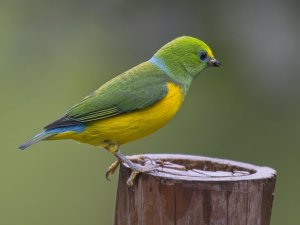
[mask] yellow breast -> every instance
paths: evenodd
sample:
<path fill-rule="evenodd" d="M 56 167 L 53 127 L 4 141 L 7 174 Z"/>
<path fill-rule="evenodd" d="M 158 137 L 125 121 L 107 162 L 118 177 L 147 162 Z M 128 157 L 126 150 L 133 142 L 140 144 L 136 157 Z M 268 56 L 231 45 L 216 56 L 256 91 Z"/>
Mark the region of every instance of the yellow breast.
<path fill-rule="evenodd" d="M 122 144 L 141 138 L 156 131 L 168 122 L 174 116 L 181 106 L 183 101 L 183 94 L 180 87 L 177 85 L 172 83 L 168 83 L 168 94 L 161 100 L 148 108 L 116 116 L 91 123 L 83 132 L 70 134 L 70 136 L 66 134 L 67 138 L 71 138 L 76 140 L 82 142 L 98 146 L 102 146 L 103 140 L 110 140 Z"/>

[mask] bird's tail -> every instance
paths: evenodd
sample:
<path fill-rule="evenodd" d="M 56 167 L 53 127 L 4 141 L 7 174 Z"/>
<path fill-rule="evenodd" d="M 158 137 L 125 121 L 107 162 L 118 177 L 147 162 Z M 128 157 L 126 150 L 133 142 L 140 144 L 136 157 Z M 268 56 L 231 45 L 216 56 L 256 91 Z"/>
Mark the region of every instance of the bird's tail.
<path fill-rule="evenodd" d="M 19 146 L 20 151 L 21 150 L 24 150 L 30 146 L 47 138 L 54 135 L 55 134 L 54 132 L 44 131 L 36 135 L 31 139 L 25 143 Z"/>

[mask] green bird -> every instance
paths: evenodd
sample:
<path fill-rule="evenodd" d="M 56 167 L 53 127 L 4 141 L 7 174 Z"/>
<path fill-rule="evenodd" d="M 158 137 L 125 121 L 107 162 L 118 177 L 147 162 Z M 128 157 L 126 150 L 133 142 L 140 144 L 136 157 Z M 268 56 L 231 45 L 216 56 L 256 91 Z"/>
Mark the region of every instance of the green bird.
<path fill-rule="evenodd" d="M 193 80 L 207 67 L 219 67 L 220 63 L 215 59 L 211 50 L 207 44 L 200 40 L 189 36 L 183 36 L 173 40 L 165 45 L 155 53 L 152 58 L 113 78 L 73 107 L 61 118 L 46 126 L 43 131 L 24 144 L 19 147 L 22 150 L 42 140 L 73 139 L 80 142 L 102 147 L 110 152 L 117 157 L 118 161 L 111 166 L 107 172 L 107 176 L 113 173 L 118 166 L 120 162 L 127 164 L 128 167 L 132 169 L 132 177 L 128 181 L 128 185 L 132 185 L 133 179 L 138 173 L 151 171 L 156 168 L 145 166 L 141 166 L 132 162 L 120 152 L 120 145 L 136 140 L 154 132 L 163 126 L 173 118 L 182 105 L 185 97 Z"/>

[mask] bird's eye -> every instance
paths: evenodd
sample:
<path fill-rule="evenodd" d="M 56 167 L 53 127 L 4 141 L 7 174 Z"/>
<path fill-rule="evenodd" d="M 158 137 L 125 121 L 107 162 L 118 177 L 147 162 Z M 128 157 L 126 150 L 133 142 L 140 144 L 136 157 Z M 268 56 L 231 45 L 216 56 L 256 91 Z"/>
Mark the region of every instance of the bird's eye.
<path fill-rule="evenodd" d="M 208 57 L 207 52 L 203 51 L 201 53 L 200 51 L 199 57 L 201 61 L 206 61 Z"/>

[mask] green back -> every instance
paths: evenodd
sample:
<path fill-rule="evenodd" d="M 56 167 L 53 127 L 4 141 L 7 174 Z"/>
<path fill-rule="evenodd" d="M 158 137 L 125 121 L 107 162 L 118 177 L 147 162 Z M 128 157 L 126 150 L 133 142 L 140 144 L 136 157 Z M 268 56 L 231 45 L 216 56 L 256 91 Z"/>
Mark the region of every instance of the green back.
<path fill-rule="evenodd" d="M 145 62 L 131 69 L 116 77 L 102 86 L 92 94 L 83 99 L 80 103 L 71 108 L 67 113 L 66 116 L 77 121 L 86 122 L 102 119 L 123 113 L 145 108 L 160 100 L 167 94 L 168 90 L 166 84 L 168 77 L 154 65 L 148 62 Z"/>

